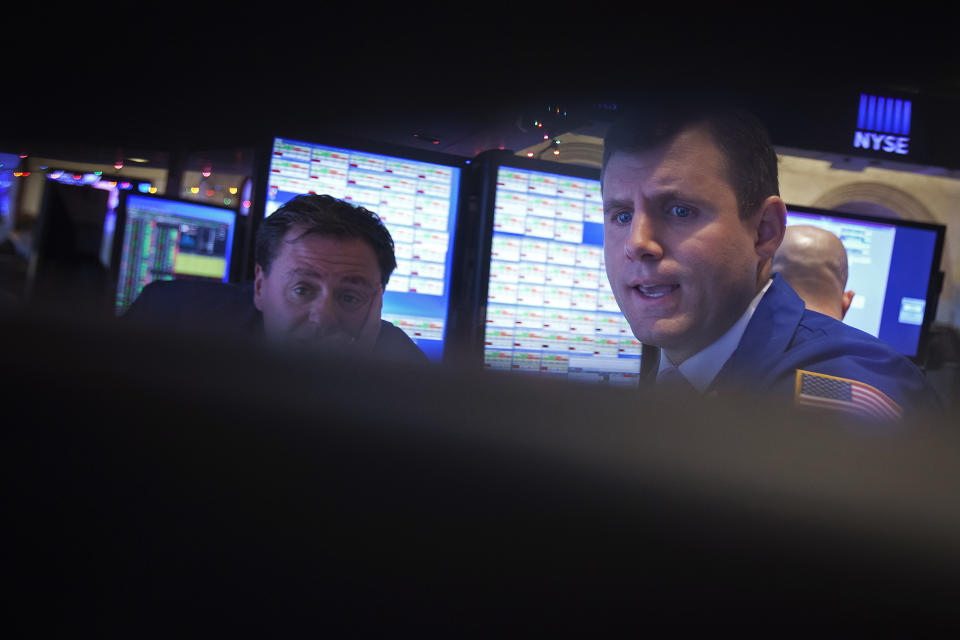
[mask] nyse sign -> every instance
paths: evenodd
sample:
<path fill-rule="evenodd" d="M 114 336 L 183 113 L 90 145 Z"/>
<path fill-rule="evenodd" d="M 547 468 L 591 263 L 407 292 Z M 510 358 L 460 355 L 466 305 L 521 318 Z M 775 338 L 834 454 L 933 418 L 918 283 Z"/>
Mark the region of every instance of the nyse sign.
<path fill-rule="evenodd" d="M 904 136 L 900 136 L 881 134 L 870 132 L 855 131 L 853 146 L 857 148 L 869 149 L 905 155 L 909 152 L 909 138 Z"/>
<path fill-rule="evenodd" d="M 906 155 L 909 151 L 910 134 L 912 114 L 912 101 L 866 94 L 861 94 L 857 114 L 857 127 L 855 131 L 853 143 L 854 148 Z"/>

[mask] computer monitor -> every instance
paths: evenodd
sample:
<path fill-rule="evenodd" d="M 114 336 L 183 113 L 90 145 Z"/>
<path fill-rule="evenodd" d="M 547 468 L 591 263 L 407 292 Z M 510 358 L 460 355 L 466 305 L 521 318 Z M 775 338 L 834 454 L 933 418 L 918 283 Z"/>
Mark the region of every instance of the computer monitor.
<path fill-rule="evenodd" d="M 856 292 L 851 305 L 843 319 L 845 323 L 862 330 L 889 344 L 905 355 L 916 360 L 921 356 L 929 328 L 934 320 L 942 283 L 940 264 L 945 234 L 944 225 L 878 217 L 791 205 L 787 205 L 787 225 L 811 225 L 829 230 L 840 238 L 847 252 L 849 273 L 846 289 Z"/>
<path fill-rule="evenodd" d="M 110 192 L 108 206 L 104 220 L 103 233 L 100 254 L 100 261 L 105 267 L 110 268 L 113 254 L 114 242 L 114 233 L 116 225 L 116 209 L 119 203 L 119 194 L 125 191 L 135 190 L 145 194 L 151 191 L 152 184 L 135 178 L 123 177 L 124 178 L 103 177 L 102 171 L 92 171 L 53 169 L 46 174 L 48 180 L 67 185 L 78 186 L 85 186 Z"/>
<path fill-rule="evenodd" d="M 63 309 L 74 312 L 101 316 L 109 313 L 110 272 L 100 259 L 106 217 L 109 209 L 109 192 L 89 185 L 72 185 L 44 179 L 39 213 L 34 231 L 26 278 L 25 299 L 28 304 Z"/>
<path fill-rule="evenodd" d="M 198 279 L 227 282 L 232 278 L 231 264 L 236 252 L 237 213 L 234 209 L 131 192 L 122 192 L 117 210 L 113 260 L 116 291 L 114 302 L 115 312 L 119 316 L 128 309 L 146 285 L 155 280 Z"/>
<path fill-rule="evenodd" d="M 21 160 L 17 154 L 5 153 L 0 152 L 0 242 L 4 241 L 13 229 L 14 225 L 14 217 L 18 187 L 18 178 L 15 174 L 18 170 Z"/>
<path fill-rule="evenodd" d="M 639 382 L 642 345 L 633 335 L 616 302 L 604 266 L 602 205 L 599 169 L 546 162 L 505 153 L 490 152 L 477 157 L 482 225 L 482 242 L 474 250 L 483 257 L 474 274 L 478 312 L 472 323 L 481 335 L 474 336 L 475 352 L 482 350 L 483 364 L 487 369 L 534 374 L 590 383 L 632 386 Z"/>
<path fill-rule="evenodd" d="M 308 136 L 286 137 L 274 136 L 263 144 L 270 147 L 261 153 L 259 196 L 255 198 L 254 220 L 266 218 L 295 196 L 309 193 L 326 194 L 369 209 L 382 219 L 394 242 L 397 266 L 388 283 L 384 295 L 381 317 L 402 329 L 432 361 L 439 362 L 444 359 L 454 263 L 453 254 L 459 208 L 462 173 L 471 159 L 416 149 L 324 136 L 319 141 Z"/>

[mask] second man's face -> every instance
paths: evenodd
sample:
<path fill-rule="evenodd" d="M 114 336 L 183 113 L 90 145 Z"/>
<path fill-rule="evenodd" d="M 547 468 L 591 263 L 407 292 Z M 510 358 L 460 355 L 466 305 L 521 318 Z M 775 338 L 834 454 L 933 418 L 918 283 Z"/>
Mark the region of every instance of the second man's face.
<path fill-rule="evenodd" d="M 640 153 L 615 153 L 608 162 L 603 181 L 605 267 L 614 295 L 637 340 L 661 347 L 676 365 L 714 342 L 735 323 L 757 291 L 758 259 L 755 228 L 740 218 L 736 196 L 727 179 L 723 156 L 707 132 L 689 128 L 662 149 Z"/>
<path fill-rule="evenodd" d="M 380 270 L 374 251 L 368 243 L 358 238 L 340 238 L 315 234 L 301 236 L 303 230 L 295 228 L 288 231 L 268 275 L 257 264 L 254 294 L 255 305 L 262 312 L 266 336 L 272 340 L 307 347 L 346 347 L 356 345 L 371 346 L 379 330 L 383 293 Z"/>

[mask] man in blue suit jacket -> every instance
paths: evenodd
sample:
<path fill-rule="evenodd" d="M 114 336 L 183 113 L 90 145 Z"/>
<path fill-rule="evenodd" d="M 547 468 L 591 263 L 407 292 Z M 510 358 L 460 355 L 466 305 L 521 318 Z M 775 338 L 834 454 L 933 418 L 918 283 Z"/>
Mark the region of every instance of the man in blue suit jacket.
<path fill-rule="evenodd" d="M 184 280 L 161 281 L 148 284 L 124 316 L 124 321 L 176 332 L 203 333 L 259 341 L 300 350 L 331 349 L 410 362 L 427 362 L 427 357 L 401 329 L 381 319 L 382 298 L 389 278 L 396 265 L 392 238 L 376 214 L 326 195 L 297 195 L 261 223 L 258 230 L 255 251 L 255 280 L 244 285 Z"/>
<path fill-rule="evenodd" d="M 605 265 L 613 292 L 637 339 L 660 350 L 657 385 L 677 385 L 708 395 L 745 391 L 778 394 L 795 405 L 845 411 L 864 416 L 891 418 L 937 406 L 937 398 L 918 368 L 889 346 L 866 334 L 804 307 L 804 303 L 780 276 L 771 276 L 771 261 L 784 236 L 787 209 L 779 194 L 776 153 L 762 124 L 745 111 L 705 100 L 683 99 L 669 103 L 651 103 L 642 111 L 627 112 L 605 136 L 601 182 L 604 208 Z"/>
<path fill-rule="evenodd" d="M 775 274 L 769 288 L 763 296 L 736 349 L 707 389 L 708 393 L 717 392 L 770 392 L 793 397 L 796 405 L 819 406 L 887 418 L 899 418 L 904 410 L 938 410 L 939 403 L 920 369 L 892 348 L 869 334 L 821 313 L 807 309 L 803 301 L 779 274 Z"/>

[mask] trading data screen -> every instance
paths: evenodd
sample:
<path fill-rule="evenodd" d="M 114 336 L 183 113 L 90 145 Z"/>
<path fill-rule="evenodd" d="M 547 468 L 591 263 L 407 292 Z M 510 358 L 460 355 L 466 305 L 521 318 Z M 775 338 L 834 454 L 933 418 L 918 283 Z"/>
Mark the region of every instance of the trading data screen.
<path fill-rule="evenodd" d="M 639 379 L 641 344 L 634 337 L 615 300 L 606 275 L 604 263 L 602 203 L 599 180 L 500 166 L 497 175 L 485 332 L 485 368 L 532 373 L 605 384 L 636 385 Z"/>
<path fill-rule="evenodd" d="M 294 197 L 306 193 L 327 194 L 370 210 L 379 215 L 394 240 L 397 267 L 390 279 L 384 295 L 382 317 L 404 330 L 432 361 L 442 360 L 450 294 L 450 279 L 452 267 L 452 245 L 455 233 L 461 175 L 459 167 L 281 138 L 275 138 L 269 170 L 265 217 Z"/>
<path fill-rule="evenodd" d="M 843 241 L 848 257 L 848 279 L 846 289 L 856 293 L 843 322 L 879 338 L 908 356 L 916 356 L 926 308 L 930 275 L 939 265 L 933 265 L 937 243 L 937 231 L 793 210 L 788 209 L 787 226 L 799 224 L 816 226 L 832 232 Z"/>
<path fill-rule="evenodd" d="M 130 194 L 126 199 L 122 246 L 119 264 L 119 277 L 117 285 L 116 312 L 121 315 L 136 298 L 147 284 L 155 280 L 190 279 L 228 281 L 235 228 L 235 212 L 205 205 Z"/>

